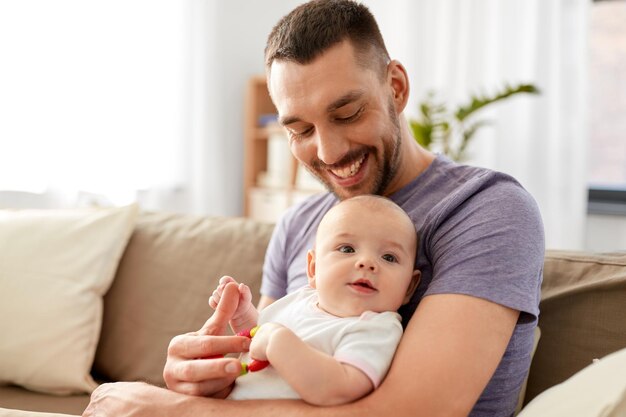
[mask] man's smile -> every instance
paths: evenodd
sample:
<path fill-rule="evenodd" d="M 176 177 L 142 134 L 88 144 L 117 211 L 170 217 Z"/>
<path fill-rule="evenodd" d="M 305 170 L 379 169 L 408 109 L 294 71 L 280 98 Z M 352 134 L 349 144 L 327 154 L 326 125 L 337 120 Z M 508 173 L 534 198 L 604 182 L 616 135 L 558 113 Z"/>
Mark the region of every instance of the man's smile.
<path fill-rule="evenodd" d="M 330 169 L 331 172 L 336 176 L 343 179 L 354 176 L 358 171 L 365 159 L 368 154 L 365 154 L 348 166 L 336 169 Z"/>
<path fill-rule="evenodd" d="M 346 188 L 354 186 L 362 182 L 366 175 L 370 152 L 363 154 L 360 158 L 347 165 L 340 168 L 327 168 L 327 172 L 329 172 L 330 176 L 329 180 L 335 183 L 335 185 L 342 188 Z"/>

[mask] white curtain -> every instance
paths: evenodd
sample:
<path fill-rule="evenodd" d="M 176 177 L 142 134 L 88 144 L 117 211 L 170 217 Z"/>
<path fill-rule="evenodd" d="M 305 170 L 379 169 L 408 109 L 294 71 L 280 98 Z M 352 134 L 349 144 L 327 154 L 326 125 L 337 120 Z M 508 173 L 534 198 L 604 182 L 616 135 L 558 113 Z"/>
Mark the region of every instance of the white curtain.
<path fill-rule="evenodd" d="M 242 213 L 243 131 L 246 84 L 251 76 L 263 73 L 263 51 L 267 35 L 280 17 L 299 4 L 299 0 L 231 1 L 194 0 L 1 0 L 0 10 L 0 207 L 17 206 L 55 207 L 88 204 L 119 204 L 138 200 L 144 209 L 173 211 L 210 215 L 238 215 Z"/>
<path fill-rule="evenodd" d="M 213 0 L 3 0 L 0 6 L 0 207 L 69 207 L 85 205 L 117 205 L 138 201 L 144 210 L 160 210 L 213 215 L 236 215 L 240 212 L 243 107 L 245 83 L 248 77 L 262 71 L 262 47 L 257 48 L 256 69 L 243 65 L 245 73 L 233 76 L 228 66 L 242 61 L 228 56 L 235 38 L 229 32 L 237 15 Z"/>
<path fill-rule="evenodd" d="M 182 185 L 184 178 L 180 144 L 183 134 L 187 50 L 185 46 L 186 11 L 178 1 L 114 0 L 103 2 L 75 0 L 8 0 L 0 2 L 0 135 L 0 190 L 18 190 L 41 194 L 43 199 L 68 206 L 87 196 L 114 204 L 131 201 L 151 190 L 173 193 Z"/>
<path fill-rule="evenodd" d="M 469 163 L 492 168 L 514 175 L 537 200 L 544 220 L 547 248 L 583 249 L 586 209 L 586 145 L 587 137 L 586 80 L 586 47 L 589 0 L 398 0 L 387 2 L 372 0 L 366 2 L 378 19 L 391 54 L 406 65 L 412 84 L 411 101 L 407 115 L 414 118 L 417 114 L 418 103 L 425 98 L 428 91 L 435 90 L 450 104 L 466 104 L 471 93 L 492 92 L 502 89 L 505 83 L 533 83 L 542 91 L 540 96 L 517 96 L 488 108 L 478 116 L 492 123 L 478 132 L 470 148 L 471 158 Z"/>
<path fill-rule="evenodd" d="M 115 204 L 138 199 L 145 208 L 220 215 L 241 214 L 244 102 L 246 83 L 250 76 L 263 73 L 263 50 L 267 35 L 278 19 L 298 4 L 301 0 L 232 1 L 192 0 L 111 0 L 106 2 L 79 0 L 3 0 L 0 4 L 0 206 L 3 190 L 44 192 L 76 198 L 103 195 Z M 418 104 L 433 89 L 452 104 L 464 103 L 472 92 L 499 90 L 505 83 L 532 82 L 542 90 L 541 96 L 515 97 L 479 115 L 493 123 L 479 132 L 471 149 L 471 162 L 513 174 L 535 197 L 542 211 L 549 248 L 582 248 L 586 201 L 585 166 L 586 116 L 585 103 L 587 0 L 367 0 L 367 4 L 377 18 L 392 56 L 404 63 L 410 74 L 412 91 L 407 116 L 416 116 Z"/>

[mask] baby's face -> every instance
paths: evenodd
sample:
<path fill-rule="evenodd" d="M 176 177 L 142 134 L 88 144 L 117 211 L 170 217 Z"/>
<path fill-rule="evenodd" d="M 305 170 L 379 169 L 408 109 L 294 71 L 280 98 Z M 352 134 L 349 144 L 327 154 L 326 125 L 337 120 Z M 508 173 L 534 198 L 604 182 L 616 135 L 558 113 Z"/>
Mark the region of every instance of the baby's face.
<path fill-rule="evenodd" d="M 308 272 L 311 285 L 318 289 L 319 307 L 331 314 L 342 317 L 357 316 L 366 311 L 382 312 L 387 311 L 395 311 L 404 303 L 410 285 L 415 284 L 414 264 L 416 249 L 416 234 L 412 222 L 402 213 L 389 207 L 371 207 L 360 203 L 345 201 L 329 212 L 320 225 L 317 235 L 315 251 L 309 253 Z"/>

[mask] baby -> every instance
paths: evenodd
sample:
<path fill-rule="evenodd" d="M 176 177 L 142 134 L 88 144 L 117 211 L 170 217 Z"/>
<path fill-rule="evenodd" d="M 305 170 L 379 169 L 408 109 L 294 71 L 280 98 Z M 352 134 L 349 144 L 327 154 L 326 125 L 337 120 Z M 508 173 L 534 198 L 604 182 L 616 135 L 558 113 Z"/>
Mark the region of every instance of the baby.
<path fill-rule="evenodd" d="M 309 285 L 278 300 L 260 312 L 251 304 L 250 289 L 239 283 L 240 301 L 230 325 L 236 333 L 260 325 L 252 339 L 249 352 L 242 358 L 243 362 L 268 361 L 271 365 L 262 370 L 245 374 L 238 378 L 229 399 L 300 398 L 315 405 L 330 405 L 351 402 L 367 394 L 379 385 L 386 374 L 402 334 L 401 318 L 395 311 L 410 298 L 419 283 L 420 273 L 414 267 L 417 244 L 417 236 L 413 223 L 405 212 L 392 201 L 382 197 L 369 195 L 355 197 L 342 201 L 326 213 L 317 230 L 315 248 L 307 253 L 307 273 Z M 216 308 L 224 288 L 235 280 L 224 276 L 209 301 L 211 307 Z"/>

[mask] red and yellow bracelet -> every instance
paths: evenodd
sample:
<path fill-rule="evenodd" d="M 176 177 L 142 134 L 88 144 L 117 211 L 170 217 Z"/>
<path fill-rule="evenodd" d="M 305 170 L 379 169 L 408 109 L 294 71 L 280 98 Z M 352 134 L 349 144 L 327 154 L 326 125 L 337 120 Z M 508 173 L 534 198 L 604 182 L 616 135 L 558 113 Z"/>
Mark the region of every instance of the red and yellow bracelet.
<path fill-rule="evenodd" d="M 249 363 L 241 362 L 241 375 L 245 375 L 249 372 L 256 372 L 261 370 L 265 368 L 269 365 L 269 361 L 256 360 L 254 359 Z M 252 339 L 260 326 L 256 326 L 250 329 L 242 331 L 237 333 L 237 336 L 244 336 Z"/>

